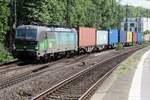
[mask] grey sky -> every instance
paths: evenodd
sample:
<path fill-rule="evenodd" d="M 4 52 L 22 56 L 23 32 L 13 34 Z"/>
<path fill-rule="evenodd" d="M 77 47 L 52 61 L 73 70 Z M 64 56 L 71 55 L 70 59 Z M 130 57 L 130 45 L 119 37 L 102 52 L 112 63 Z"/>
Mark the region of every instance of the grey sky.
<path fill-rule="evenodd" d="M 147 0 L 121 0 L 121 4 L 126 5 L 127 4 L 135 6 L 140 6 L 145 8 L 149 8 L 150 10 L 150 0 L 145 1 Z"/>

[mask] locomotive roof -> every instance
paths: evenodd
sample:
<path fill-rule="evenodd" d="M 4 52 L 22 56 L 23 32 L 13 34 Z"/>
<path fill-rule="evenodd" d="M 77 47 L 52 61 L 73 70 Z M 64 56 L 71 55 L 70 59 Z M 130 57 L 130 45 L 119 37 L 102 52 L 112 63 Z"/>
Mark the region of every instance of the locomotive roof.
<path fill-rule="evenodd" d="M 31 25 L 20 25 L 22 26 L 18 26 L 17 29 L 35 29 L 39 30 L 52 31 L 68 31 L 66 32 L 70 31 L 74 31 L 76 29 L 65 28 L 59 27 L 55 28 L 57 27 L 50 27 L 50 28 L 45 26 L 41 26 Z"/>

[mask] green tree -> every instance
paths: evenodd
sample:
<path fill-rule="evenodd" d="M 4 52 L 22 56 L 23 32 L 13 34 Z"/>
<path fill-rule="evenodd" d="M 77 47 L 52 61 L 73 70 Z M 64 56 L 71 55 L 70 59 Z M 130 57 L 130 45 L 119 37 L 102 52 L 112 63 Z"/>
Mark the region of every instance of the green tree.
<path fill-rule="evenodd" d="M 8 19 L 9 13 L 8 4 L 7 0 L 2 0 L 4 1 L 0 1 L 0 42 L 3 42 L 5 40 L 6 32 L 8 29 Z"/>
<path fill-rule="evenodd" d="M 119 27 L 120 21 L 122 19 L 126 17 L 126 6 L 119 6 L 121 5 L 115 1 L 117 0 L 17 0 L 17 9 L 18 21 L 18 25 L 25 24 L 30 24 L 33 22 L 43 23 L 49 25 L 59 25 L 71 27 L 83 26 L 90 27 L 96 27 L 102 29 L 115 28 Z M 127 13 L 128 17 L 141 17 L 141 16 L 145 17 L 149 16 L 150 18 L 150 10 L 145 9 L 140 7 L 134 7 L 130 6 L 128 7 L 128 11 Z"/>

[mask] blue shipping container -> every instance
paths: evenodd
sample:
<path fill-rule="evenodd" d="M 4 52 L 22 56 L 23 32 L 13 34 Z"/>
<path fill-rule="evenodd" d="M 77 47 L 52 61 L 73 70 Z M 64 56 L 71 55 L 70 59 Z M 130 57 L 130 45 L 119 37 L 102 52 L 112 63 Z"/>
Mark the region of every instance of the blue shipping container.
<path fill-rule="evenodd" d="M 137 35 L 138 33 L 138 44 L 142 44 L 143 39 L 143 35 L 142 32 L 138 32 Z"/>
<path fill-rule="evenodd" d="M 108 38 L 109 36 L 108 41 L 109 45 L 116 45 L 117 44 L 119 39 L 118 40 L 119 36 L 119 33 L 117 29 L 112 29 L 108 31 L 110 32 L 109 33 Z"/>
<path fill-rule="evenodd" d="M 119 36 L 120 34 L 119 38 L 121 43 L 126 43 L 126 42 L 127 38 L 126 40 L 127 36 L 126 32 L 122 31 L 120 31 L 120 32 Z"/>

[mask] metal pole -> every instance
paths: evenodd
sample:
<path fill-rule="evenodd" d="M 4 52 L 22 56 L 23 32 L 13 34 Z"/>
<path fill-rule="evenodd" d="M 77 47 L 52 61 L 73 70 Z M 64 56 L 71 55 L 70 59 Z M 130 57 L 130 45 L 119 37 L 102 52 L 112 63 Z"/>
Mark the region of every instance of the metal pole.
<path fill-rule="evenodd" d="M 126 6 L 126 23 L 125 26 L 126 24 L 125 28 L 126 26 L 126 31 L 128 31 L 128 3 Z"/>
<path fill-rule="evenodd" d="M 14 6 L 14 18 L 13 29 L 16 29 L 17 20 L 17 16 L 16 7 L 16 0 L 14 0 L 14 4 L 13 2 Z"/>
<path fill-rule="evenodd" d="M 126 24 L 127 22 L 128 18 L 127 20 L 128 14 L 127 15 L 128 11 L 128 0 L 125 1 L 127 1 L 126 8 Z"/>
<path fill-rule="evenodd" d="M 148 22 L 149 24 L 148 15 L 148 9 L 146 9 L 147 19 L 147 30 L 148 28 Z"/>
<path fill-rule="evenodd" d="M 118 6 L 118 19 L 119 25 L 118 23 L 118 28 L 120 31 L 120 21 L 121 23 L 120 16 L 120 3 Z"/>
<path fill-rule="evenodd" d="M 97 2 L 96 11 L 96 26 L 98 29 L 99 23 L 99 2 Z"/>
<path fill-rule="evenodd" d="M 67 0 L 67 6 L 66 11 L 67 9 L 66 21 L 66 26 L 69 26 L 69 0 Z"/>

